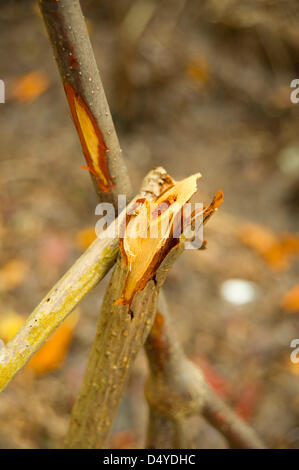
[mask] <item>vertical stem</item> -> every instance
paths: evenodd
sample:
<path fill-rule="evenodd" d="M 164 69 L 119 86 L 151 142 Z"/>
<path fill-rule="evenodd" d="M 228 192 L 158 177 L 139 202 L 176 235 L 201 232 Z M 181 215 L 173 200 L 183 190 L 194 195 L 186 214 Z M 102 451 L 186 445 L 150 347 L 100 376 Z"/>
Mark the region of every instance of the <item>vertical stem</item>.
<path fill-rule="evenodd" d="M 153 322 L 156 305 L 157 291 L 153 281 L 149 282 L 144 290 L 136 295 L 131 308 L 113 304 L 121 295 L 126 270 L 120 255 L 117 264 L 105 296 L 98 322 L 96 336 L 92 346 L 81 390 L 72 412 L 71 420 L 66 442 L 66 448 L 104 448 L 107 438 L 121 398 L 130 367 L 137 353 L 142 346 Z"/>
<path fill-rule="evenodd" d="M 104 448 L 107 438 L 122 395 L 124 386 L 134 359 L 137 353 L 143 345 L 152 325 L 156 310 L 156 305 L 158 293 L 168 271 L 183 248 L 181 244 L 173 249 L 163 261 L 156 275 L 156 281 L 150 280 L 142 291 L 136 293 L 131 305 L 116 305 L 115 302 L 120 298 L 127 273 L 127 269 L 120 255 L 110 283 L 105 295 L 97 326 L 96 335 L 90 353 L 81 390 L 73 409 L 66 444 L 66 448 Z M 163 189 L 165 182 L 170 179 L 163 168 L 156 168 L 144 180 L 141 194 L 149 199 L 159 195 Z"/>

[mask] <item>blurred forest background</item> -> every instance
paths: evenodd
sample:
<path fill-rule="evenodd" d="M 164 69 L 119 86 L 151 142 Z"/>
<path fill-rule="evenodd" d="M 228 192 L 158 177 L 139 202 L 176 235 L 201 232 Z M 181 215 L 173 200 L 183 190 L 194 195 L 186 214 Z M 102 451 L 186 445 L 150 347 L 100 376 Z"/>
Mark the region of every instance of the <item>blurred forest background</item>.
<path fill-rule="evenodd" d="M 82 7 L 113 116 L 136 192 L 144 175 L 153 167 L 163 165 L 176 180 L 200 171 L 203 176 L 199 183 L 199 199 L 207 204 L 218 188 L 224 191 L 224 203 L 205 229 L 208 249 L 200 252 L 188 251 L 179 260 L 169 275 L 165 288 L 173 320 L 189 357 L 202 367 L 209 383 L 240 415 L 252 425 L 269 446 L 279 448 L 299 448 L 299 365 L 290 361 L 290 342 L 299 336 L 299 133 L 299 106 L 290 102 L 290 82 L 299 76 L 299 3 L 295 0 L 221 0 L 81 0 Z M 50 288 L 90 243 L 97 218 L 94 213 L 97 200 L 88 173 L 80 168 L 84 161 L 68 108 L 52 52 L 36 1 L 10 1 L 0 3 L 0 77 L 6 84 L 6 103 L 0 105 L 0 246 L 0 337 L 7 342 Z M 51 339 L 0 396 L 0 448 L 50 448 L 62 446 L 72 406 L 79 390 L 107 279 L 105 279 L 57 331 Z M 143 384 L 148 370 L 143 351 L 136 360 L 114 427 L 109 446 L 117 448 L 143 447 L 148 410 L 143 397 Z M 201 419 L 192 418 L 190 425 L 200 448 L 227 446 L 221 436 Z M 238 291 L 227 280 L 242 279 L 244 292 Z"/>

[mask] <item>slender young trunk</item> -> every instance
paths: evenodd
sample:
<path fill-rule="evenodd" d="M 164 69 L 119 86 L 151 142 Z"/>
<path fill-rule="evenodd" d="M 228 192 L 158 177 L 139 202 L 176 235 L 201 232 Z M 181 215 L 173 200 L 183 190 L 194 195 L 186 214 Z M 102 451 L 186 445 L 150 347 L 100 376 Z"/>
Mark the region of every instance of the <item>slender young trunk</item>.
<path fill-rule="evenodd" d="M 117 206 L 117 198 L 119 194 L 132 197 L 132 192 L 130 180 L 123 157 L 100 76 L 97 66 L 80 5 L 79 0 L 39 0 L 40 7 L 57 63 L 72 115 L 81 143 L 86 162 L 100 200 L 110 202 Z"/>
<path fill-rule="evenodd" d="M 149 280 L 143 290 L 135 294 L 131 306 L 114 304 L 121 296 L 127 272 L 122 256 L 119 256 L 111 281 L 106 293 L 98 321 L 96 335 L 90 353 L 81 391 L 73 409 L 69 430 L 66 441 L 66 448 L 105 448 L 106 441 L 123 392 L 123 389 L 129 374 L 131 366 L 136 355 L 143 345 L 154 321 L 158 293 L 168 273 L 176 259 L 183 250 L 184 246 L 183 242 L 172 249 L 162 262 L 156 274 L 154 279 Z M 163 174 L 159 187 L 163 187 Z"/>

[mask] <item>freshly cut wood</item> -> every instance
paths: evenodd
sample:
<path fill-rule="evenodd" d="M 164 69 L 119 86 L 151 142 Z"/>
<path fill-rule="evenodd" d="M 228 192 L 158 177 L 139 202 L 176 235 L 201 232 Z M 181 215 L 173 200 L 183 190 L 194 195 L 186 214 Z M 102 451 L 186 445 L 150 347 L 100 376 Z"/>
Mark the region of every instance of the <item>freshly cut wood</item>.
<path fill-rule="evenodd" d="M 150 201 L 143 199 L 138 199 L 133 213 L 128 218 L 124 236 L 121 240 L 121 249 L 124 261 L 128 269 L 128 272 L 121 298 L 116 302 L 120 304 L 130 304 L 135 293 L 143 289 L 148 281 L 153 277 L 162 261 L 170 250 L 177 245 L 184 226 L 181 220 L 182 210 L 185 205 L 197 191 L 197 180 L 201 177 L 200 172 L 176 183 L 170 183 L 168 189 L 159 197 L 154 201 Z"/>

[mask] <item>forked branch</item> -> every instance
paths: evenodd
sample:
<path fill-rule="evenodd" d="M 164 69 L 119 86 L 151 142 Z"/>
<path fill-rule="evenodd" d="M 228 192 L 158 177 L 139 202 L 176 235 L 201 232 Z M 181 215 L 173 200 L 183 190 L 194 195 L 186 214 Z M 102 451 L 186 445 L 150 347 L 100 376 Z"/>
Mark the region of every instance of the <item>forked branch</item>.
<path fill-rule="evenodd" d="M 222 434 L 233 448 L 264 448 L 264 445 L 252 428 L 237 416 L 215 393 L 207 383 L 200 369 L 186 357 L 172 328 L 166 303 L 160 293 L 158 310 L 153 327 L 146 343 L 146 349 L 150 371 L 150 375 L 146 384 L 145 393 L 151 410 L 147 441 L 147 445 L 152 448 L 160 444 L 156 440 L 155 412 L 160 418 L 159 422 L 166 428 L 168 421 L 172 422 L 175 430 L 187 418 L 193 415 L 200 414 Z"/>

